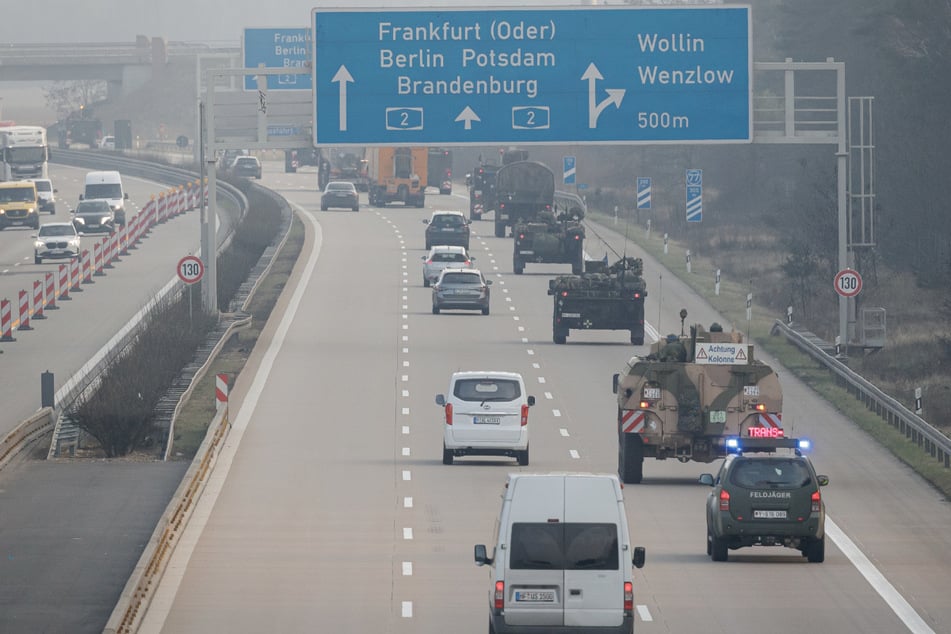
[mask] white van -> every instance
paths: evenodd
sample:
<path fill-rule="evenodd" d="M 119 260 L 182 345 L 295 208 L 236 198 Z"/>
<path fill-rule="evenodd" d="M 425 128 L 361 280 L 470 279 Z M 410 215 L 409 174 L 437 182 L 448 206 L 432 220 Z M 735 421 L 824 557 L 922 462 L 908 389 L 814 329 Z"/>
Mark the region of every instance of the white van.
<path fill-rule="evenodd" d="M 489 614 L 489 634 L 508 634 L 543 631 L 547 634 L 563 634 L 594 631 L 615 634 L 631 634 L 634 622 L 633 567 L 642 568 L 647 554 L 643 547 L 631 547 L 620 481 L 614 474 L 561 473 L 557 474 L 510 474 L 506 483 L 500 515 L 496 527 L 496 544 L 491 557 L 482 543 L 474 547 L 476 565 L 490 565 Z"/>
<path fill-rule="evenodd" d="M 527 396 L 523 377 L 519 373 L 500 371 L 460 371 L 452 374 L 448 394 L 436 394 L 435 403 L 443 407 L 445 416 L 443 450 L 443 464 L 452 465 L 455 457 L 470 455 L 513 456 L 522 467 L 529 464 L 529 441 L 528 428 L 529 408 L 535 404 L 535 396 Z"/>
<path fill-rule="evenodd" d="M 124 202 L 130 197 L 124 192 L 120 173 L 116 171 L 94 171 L 86 173 L 84 193 L 80 195 L 79 200 L 90 200 L 103 199 L 108 201 L 114 212 L 116 224 L 125 226 L 126 222 L 126 216 Z"/>

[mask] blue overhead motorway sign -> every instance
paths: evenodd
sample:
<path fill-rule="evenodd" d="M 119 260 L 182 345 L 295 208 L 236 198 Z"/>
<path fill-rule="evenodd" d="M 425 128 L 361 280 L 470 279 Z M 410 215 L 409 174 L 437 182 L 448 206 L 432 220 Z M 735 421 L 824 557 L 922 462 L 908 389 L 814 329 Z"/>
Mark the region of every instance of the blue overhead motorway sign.
<path fill-rule="evenodd" d="M 750 7 L 718 5 L 698 7 L 558 7 L 523 9 L 314 9 L 312 13 L 316 145 L 453 145 L 507 143 L 646 143 L 745 142 L 751 141 L 751 74 Z"/>
<path fill-rule="evenodd" d="M 312 28 L 246 28 L 244 32 L 243 45 L 243 59 L 245 68 L 259 68 L 257 67 L 298 69 L 305 68 L 310 62 Z M 267 86 L 269 90 L 312 90 L 312 74 L 289 74 L 267 76 Z M 244 76 L 244 86 L 245 90 L 257 90 L 257 81 L 255 76 Z"/>

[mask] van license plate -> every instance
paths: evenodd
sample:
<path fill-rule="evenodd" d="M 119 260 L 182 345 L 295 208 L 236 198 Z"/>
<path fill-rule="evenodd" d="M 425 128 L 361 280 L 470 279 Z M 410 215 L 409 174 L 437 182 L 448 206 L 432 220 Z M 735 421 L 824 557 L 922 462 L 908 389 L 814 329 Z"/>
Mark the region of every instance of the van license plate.
<path fill-rule="evenodd" d="M 473 424 L 496 424 L 496 425 L 501 423 L 501 416 L 473 416 Z"/>
<path fill-rule="evenodd" d="M 515 602 L 554 602 L 554 591 L 515 591 Z"/>
<path fill-rule="evenodd" d="M 787 519 L 787 510 L 754 510 L 753 515 L 754 519 Z"/>

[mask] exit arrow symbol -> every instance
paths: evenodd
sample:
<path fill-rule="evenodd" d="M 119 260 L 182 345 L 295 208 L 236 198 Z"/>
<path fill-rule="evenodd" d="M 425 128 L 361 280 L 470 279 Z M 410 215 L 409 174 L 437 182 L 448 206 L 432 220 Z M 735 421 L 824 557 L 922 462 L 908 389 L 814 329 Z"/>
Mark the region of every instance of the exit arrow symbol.
<path fill-rule="evenodd" d="M 332 79 L 332 82 L 339 82 L 339 131 L 347 131 L 347 112 L 346 108 L 347 86 L 347 82 L 354 82 L 354 79 L 347 69 L 345 65 L 342 64 Z"/>
<path fill-rule="evenodd" d="M 596 86 L 597 80 L 604 79 L 596 65 L 592 61 L 580 79 L 588 81 L 589 113 L 589 128 L 593 129 L 597 127 L 597 121 L 600 115 L 605 108 L 612 103 L 619 108 L 626 91 L 625 89 L 604 89 L 609 96 L 600 103 L 596 103 L 596 94 L 597 90 Z"/>
<path fill-rule="evenodd" d="M 465 130 L 471 130 L 473 121 L 481 122 L 481 120 L 473 110 L 467 105 L 455 119 L 456 122 L 463 121 Z"/>

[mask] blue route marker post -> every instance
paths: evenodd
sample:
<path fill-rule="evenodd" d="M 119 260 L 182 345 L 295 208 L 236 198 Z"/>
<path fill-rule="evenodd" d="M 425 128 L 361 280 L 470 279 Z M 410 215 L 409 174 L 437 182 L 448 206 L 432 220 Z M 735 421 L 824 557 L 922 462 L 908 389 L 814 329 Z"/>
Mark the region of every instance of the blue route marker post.
<path fill-rule="evenodd" d="M 316 145 L 428 145 L 666 143 L 748 143 L 752 139 L 750 7 L 729 5 L 696 7 L 556 7 L 524 9 L 313 9 L 313 79 Z"/>
<path fill-rule="evenodd" d="M 685 177 L 686 218 L 687 222 L 702 222 L 702 169 L 687 169 Z"/>
<path fill-rule="evenodd" d="M 652 181 L 651 177 L 637 177 L 636 182 L 636 193 L 637 191 L 636 209 L 651 210 Z"/>
<path fill-rule="evenodd" d="M 572 185 L 576 183 L 576 156 L 563 156 L 563 183 L 566 185 Z"/>
<path fill-rule="evenodd" d="M 307 67 L 311 60 L 311 46 L 312 28 L 246 28 L 244 32 L 243 45 L 244 68 L 256 68 L 262 65 L 267 68 L 289 68 L 298 69 Z M 312 74 L 267 75 L 267 90 L 312 90 Z M 256 76 L 244 76 L 244 90 L 257 90 Z"/>

